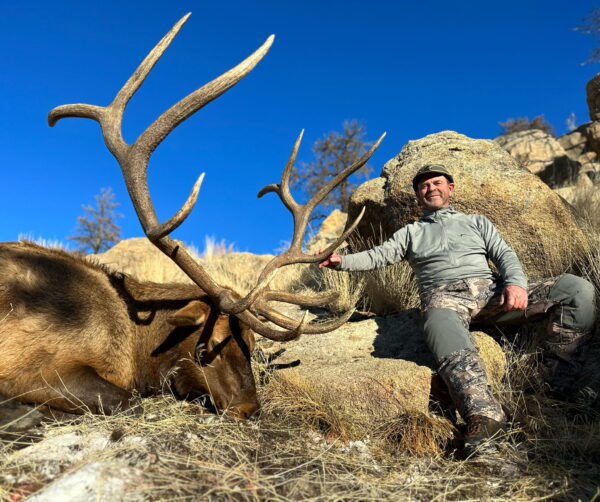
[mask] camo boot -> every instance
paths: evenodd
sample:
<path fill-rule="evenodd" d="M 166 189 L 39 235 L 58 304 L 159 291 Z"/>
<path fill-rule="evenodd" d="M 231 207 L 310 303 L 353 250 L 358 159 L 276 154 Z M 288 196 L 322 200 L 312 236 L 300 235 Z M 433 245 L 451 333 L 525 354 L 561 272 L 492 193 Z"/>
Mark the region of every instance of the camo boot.
<path fill-rule="evenodd" d="M 484 454 L 493 453 L 497 452 L 495 441 L 501 436 L 505 429 L 505 423 L 484 416 L 476 415 L 468 418 L 467 423 L 467 429 L 464 438 L 464 454 L 468 457 L 475 457 Z"/>
<path fill-rule="evenodd" d="M 490 440 L 497 436 L 499 432 L 503 427 L 506 419 L 503 409 L 490 390 L 484 362 L 476 350 L 462 350 L 450 354 L 439 366 L 438 373 L 447 385 L 450 394 L 456 408 L 467 425 L 467 431 L 465 435 L 465 453 L 470 456 L 477 451 L 482 454 L 496 449 Z M 483 448 L 484 444 L 490 448 Z"/>

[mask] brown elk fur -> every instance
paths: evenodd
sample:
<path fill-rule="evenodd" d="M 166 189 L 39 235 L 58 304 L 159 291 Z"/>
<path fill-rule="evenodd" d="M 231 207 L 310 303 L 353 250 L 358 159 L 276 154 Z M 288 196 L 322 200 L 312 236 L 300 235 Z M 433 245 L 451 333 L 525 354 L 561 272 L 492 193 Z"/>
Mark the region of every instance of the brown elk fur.
<path fill-rule="evenodd" d="M 143 283 L 60 250 L 44 248 L 28 242 L 0 243 L 0 395 L 24 402 L 44 403 L 66 412 L 80 412 L 86 409 L 111 413 L 132 405 L 134 396 L 148 396 L 170 388 L 181 398 L 193 398 L 208 395 L 215 406 L 245 419 L 259 409 L 249 356 L 254 347 L 254 334 L 235 317 L 219 314 L 207 296 L 196 285 Z"/>

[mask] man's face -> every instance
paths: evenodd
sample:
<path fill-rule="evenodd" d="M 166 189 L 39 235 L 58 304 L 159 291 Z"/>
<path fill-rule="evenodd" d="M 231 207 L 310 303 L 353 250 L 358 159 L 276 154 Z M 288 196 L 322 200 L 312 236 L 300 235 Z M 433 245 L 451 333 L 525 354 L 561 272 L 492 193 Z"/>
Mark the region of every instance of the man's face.
<path fill-rule="evenodd" d="M 420 206 L 425 209 L 434 211 L 449 205 L 451 197 L 454 191 L 454 183 L 449 182 L 445 176 L 434 173 L 420 177 L 417 187 L 416 196 Z"/>

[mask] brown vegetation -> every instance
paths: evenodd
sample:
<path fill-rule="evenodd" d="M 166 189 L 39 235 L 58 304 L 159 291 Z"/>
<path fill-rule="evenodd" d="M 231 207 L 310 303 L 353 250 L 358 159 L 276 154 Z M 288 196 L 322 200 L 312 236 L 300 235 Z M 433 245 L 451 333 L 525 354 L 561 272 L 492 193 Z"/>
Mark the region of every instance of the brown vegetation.
<path fill-rule="evenodd" d="M 505 122 L 500 122 L 499 124 L 502 129 L 501 134 L 504 135 L 510 134 L 516 132 L 531 130 L 536 129 L 543 131 L 553 136 L 556 135 L 553 126 L 546 121 L 543 114 L 530 119 L 527 117 L 510 118 Z"/>

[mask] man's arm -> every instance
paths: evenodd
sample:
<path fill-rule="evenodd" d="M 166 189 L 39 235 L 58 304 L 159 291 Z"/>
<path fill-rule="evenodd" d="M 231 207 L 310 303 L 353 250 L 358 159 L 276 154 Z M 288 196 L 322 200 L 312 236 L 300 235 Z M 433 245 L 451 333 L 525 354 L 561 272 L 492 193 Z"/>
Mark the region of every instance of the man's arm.
<path fill-rule="evenodd" d="M 407 227 L 403 227 L 392 235 L 392 237 L 380 245 L 365 251 L 342 256 L 333 253 L 318 264 L 320 267 L 324 267 L 347 271 L 363 271 L 376 269 L 402 261 L 404 259 L 408 244 L 408 234 Z"/>
<path fill-rule="evenodd" d="M 486 250 L 490 259 L 497 267 L 504 282 L 505 286 L 500 299 L 500 305 L 504 305 L 504 310 L 524 310 L 527 306 L 528 301 L 527 290 L 527 279 L 517 256 L 504 240 L 495 227 L 486 217 L 480 215 L 477 220 L 477 223 L 486 246 Z"/>

